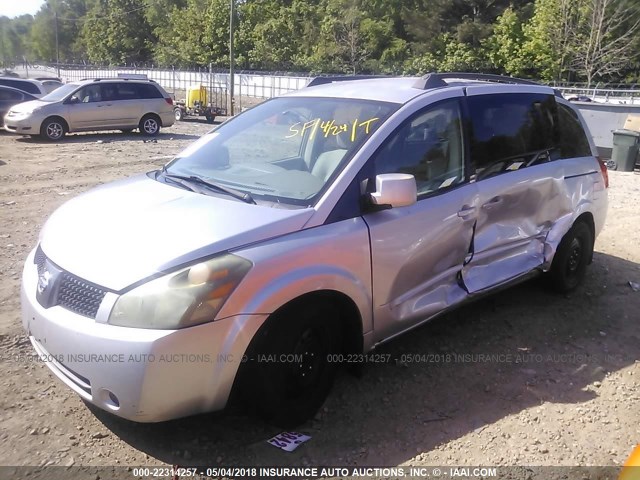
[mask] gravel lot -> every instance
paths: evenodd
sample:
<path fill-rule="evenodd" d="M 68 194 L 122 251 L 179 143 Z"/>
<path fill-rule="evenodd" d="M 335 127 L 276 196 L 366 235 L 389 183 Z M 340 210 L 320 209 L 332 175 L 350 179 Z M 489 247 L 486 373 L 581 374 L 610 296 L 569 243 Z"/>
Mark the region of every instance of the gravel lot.
<path fill-rule="evenodd" d="M 318 417 L 299 429 L 313 438 L 291 454 L 264 443 L 279 431 L 233 411 L 159 424 L 135 424 L 90 409 L 39 362 L 28 362 L 21 356 L 33 352 L 20 327 L 19 286 L 22 264 L 48 214 L 68 199 L 100 183 L 156 168 L 211 127 L 203 123 L 186 121 L 164 131 L 150 143 L 137 134 L 110 133 L 73 135 L 57 145 L 0 132 L 0 445 L 0 465 L 160 465 L 164 464 L 233 465 L 620 465 L 640 439 L 640 313 L 640 295 L 627 282 L 640 282 L 640 175 L 610 172 L 610 208 L 605 230 L 597 240 L 595 258 L 583 287 L 568 296 L 550 294 L 539 279 L 460 309 L 382 347 L 380 351 L 398 359 L 404 354 L 432 354 L 416 363 L 368 364 L 361 379 L 343 373 Z M 488 355 L 502 355 L 504 361 L 488 360 Z"/>

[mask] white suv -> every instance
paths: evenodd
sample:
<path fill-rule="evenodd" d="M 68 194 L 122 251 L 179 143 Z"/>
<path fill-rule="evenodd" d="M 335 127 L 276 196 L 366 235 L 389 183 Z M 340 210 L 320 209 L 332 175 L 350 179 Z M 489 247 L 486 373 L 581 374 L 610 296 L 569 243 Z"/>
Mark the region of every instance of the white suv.
<path fill-rule="evenodd" d="M 55 375 L 87 401 L 126 419 L 153 422 L 224 408 L 232 395 L 268 420 L 286 426 L 305 421 L 323 404 L 339 364 L 363 361 L 374 347 L 456 306 L 497 289 L 543 274 L 558 292 L 577 288 L 592 257 L 594 240 L 605 223 L 608 177 L 578 112 L 550 88 L 511 78 L 463 74 L 432 74 L 425 77 L 356 80 L 318 79 L 311 86 L 249 109 L 198 140 L 160 170 L 102 186 L 68 202 L 50 217 L 24 267 L 22 290 L 23 323 L 33 345 Z"/>

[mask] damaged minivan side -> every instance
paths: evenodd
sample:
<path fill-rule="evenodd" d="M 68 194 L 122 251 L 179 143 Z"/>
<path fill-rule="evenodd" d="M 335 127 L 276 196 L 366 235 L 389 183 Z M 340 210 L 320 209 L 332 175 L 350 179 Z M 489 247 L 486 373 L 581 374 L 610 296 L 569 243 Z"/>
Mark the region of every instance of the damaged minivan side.
<path fill-rule="evenodd" d="M 311 418 L 327 397 L 340 359 L 360 354 L 463 303 L 542 273 L 557 292 L 571 291 L 582 282 L 607 211 L 608 175 L 578 112 L 549 87 L 507 77 L 458 73 L 428 75 L 422 78 L 316 79 L 307 88 L 258 104 L 203 136 L 160 170 L 100 186 L 66 203 L 50 217 L 24 267 L 21 295 L 23 324 L 35 349 L 55 375 L 88 402 L 121 417 L 138 422 L 156 422 L 221 409 L 235 399 L 271 423 L 289 427 Z M 117 353 L 122 362 L 100 361 Z"/>

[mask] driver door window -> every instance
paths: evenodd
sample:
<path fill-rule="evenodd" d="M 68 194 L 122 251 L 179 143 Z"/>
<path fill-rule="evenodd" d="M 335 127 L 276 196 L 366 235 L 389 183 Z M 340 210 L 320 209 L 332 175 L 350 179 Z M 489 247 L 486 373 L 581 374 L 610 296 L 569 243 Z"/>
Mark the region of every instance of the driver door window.
<path fill-rule="evenodd" d="M 457 99 L 444 101 L 419 112 L 405 122 L 394 132 L 385 146 L 377 152 L 374 158 L 374 175 L 386 173 L 408 173 L 415 177 L 418 195 L 424 195 L 459 184 L 464 180 L 464 149 L 460 105 Z"/>
<path fill-rule="evenodd" d="M 71 98 L 72 102 L 76 103 L 94 103 L 102 101 L 101 86 L 96 84 L 94 85 L 88 85 L 74 93 Z"/>

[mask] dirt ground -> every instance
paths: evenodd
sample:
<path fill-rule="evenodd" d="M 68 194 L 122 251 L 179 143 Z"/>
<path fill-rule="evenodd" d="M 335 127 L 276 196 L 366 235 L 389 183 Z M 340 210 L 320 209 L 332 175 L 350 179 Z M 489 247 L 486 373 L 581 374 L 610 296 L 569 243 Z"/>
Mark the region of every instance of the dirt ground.
<path fill-rule="evenodd" d="M 506 465 L 620 465 L 640 439 L 640 295 L 627 282 L 640 282 L 640 174 L 610 172 L 610 206 L 606 226 L 597 242 L 594 262 L 582 287 L 568 296 L 550 294 L 539 279 L 462 308 L 380 348 L 398 359 L 404 354 L 432 354 L 418 361 L 367 365 L 361 379 L 342 373 L 318 417 L 298 430 L 313 438 L 290 454 L 264 442 L 279 430 L 232 411 L 159 424 L 135 424 L 89 408 L 41 364 L 24 358 L 33 351 L 20 326 L 19 285 L 23 263 L 48 215 L 62 203 L 97 184 L 156 168 L 211 127 L 206 124 L 188 120 L 164 131 L 151 143 L 137 134 L 110 133 L 73 135 L 57 145 L 0 133 L 0 465 L 146 465 L 181 464 L 244 466 L 269 465 Z"/>

